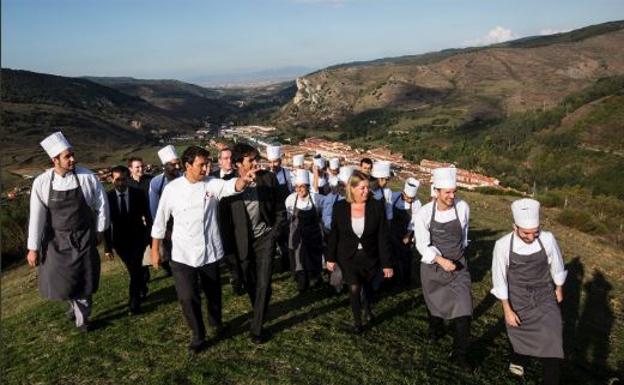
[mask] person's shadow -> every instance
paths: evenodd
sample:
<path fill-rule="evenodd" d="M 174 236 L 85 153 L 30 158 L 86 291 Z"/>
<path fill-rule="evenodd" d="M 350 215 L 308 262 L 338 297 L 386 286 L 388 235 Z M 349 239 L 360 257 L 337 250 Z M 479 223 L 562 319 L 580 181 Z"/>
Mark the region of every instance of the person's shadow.
<path fill-rule="evenodd" d="M 567 276 L 564 286 L 564 299 L 562 305 L 563 331 L 563 339 L 565 355 L 569 360 L 575 360 L 576 354 L 575 348 L 577 347 L 577 327 L 580 309 L 580 302 L 582 290 L 582 285 L 584 274 L 584 267 L 579 257 L 575 257 L 572 261 L 566 264 Z"/>
<path fill-rule="evenodd" d="M 583 288 L 586 292 L 586 296 L 582 313 L 579 320 L 576 332 L 576 340 L 577 346 L 576 361 L 583 365 L 587 365 L 592 372 L 597 373 L 605 373 L 610 372 L 607 364 L 607 360 L 610 352 L 609 338 L 614 321 L 614 314 L 610 304 L 610 297 L 609 293 L 613 288 L 600 271 L 595 270 L 591 281 L 585 284 Z"/>

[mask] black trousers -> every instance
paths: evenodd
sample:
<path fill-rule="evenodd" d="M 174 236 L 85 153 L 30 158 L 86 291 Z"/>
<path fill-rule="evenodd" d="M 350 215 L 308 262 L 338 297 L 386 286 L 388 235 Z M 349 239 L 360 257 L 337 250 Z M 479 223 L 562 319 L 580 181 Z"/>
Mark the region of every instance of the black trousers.
<path fill-rule="evenodd" d="M 541 362 L 542 366 L 542 385 L 558 385 L 560 380 L 560 358 L 538 358 Z M 530 357 L 528 356 L 518 354 L 514 352 L 511 358 L 511 363 L 525 367 L 528 365 Z"/>
<path fill-rule="evenodd" d="M 197 342 L 205 339 L 206 331 L 201 312 L 201 291 L 205 294 L 207 300 L 208 316 L 209 324 L 214 327 L 219 327 L 223 324 L 221 314 L 222 304 L 219 263 L 216 262 L 198 267 L 194 267 L 171 260 L 170 263 L 178 299 L 187 323 L 191 329 L 193 342 Z"/>
<path fill-rule="evenodd" d="M 289 243 L 289 229 L 284 230 L 279 236 L 277 240 L 277 248 L 279 249 L 280 257 L 280 272 L 286 272 L 291 269 L 291 265 L 289 249 L 288 245 Z"/>
<path fill-rule="evenodd" d="M 454 354 L 465 359 L 470 341 L 470 330 L 471 316 L 464 316 L 452 319 L 451 322 L 454 330 L 453 339 L 453 346 Z M 430 332 L 439 333 L 444 326 L 444 320 L 441 318 L 433 316 L 429 313 L 429 324 Z"/>
<path fill-rule="evenodd" d="M 140 304 L 141 293 L 146 284 L 142 263 L 143 257 L 143 250 L 139 249 L 131 250 L 121 250 L 115 249 L 115 250 L 124 264 L 129 274 L 130 279 L 129 288 L 129 304 L 131 308 L 141 305 Z"/>
<path fill-rule="evenodd" d="M 250 325 L 250 331 L 253 335 L 260 336 L 262 333 L 262 328 L 272 293 L 271 284 L 273 259 L 275 251 L 275 241 L 271 232 L 250 240 L 248 255 L 243 256 L 239 256 L 244 287 L 247 291 L 249 297 L 253 308 L 253 318 Z"/>

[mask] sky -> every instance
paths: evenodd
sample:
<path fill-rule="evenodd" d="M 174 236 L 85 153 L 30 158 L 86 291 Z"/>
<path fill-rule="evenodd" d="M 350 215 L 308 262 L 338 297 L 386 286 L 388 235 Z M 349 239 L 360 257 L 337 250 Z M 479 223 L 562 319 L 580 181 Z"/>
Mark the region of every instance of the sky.
<path fill-rule="evenodd" d="M 44 0 L 1 0 L 1 64 L 3 68 L 21 69 L 67 76 L 130 76 L 138 78 L 171 78 L 196 82 L 210 76 L 226 76 L 249 73 L 309 71 L 347 62 L 437 51 L 443 49 L 490 44 L 520 37 L 560 32 L 604 22 L 624 19 L 624 0 L 618 0 L 381 0 Z"/>

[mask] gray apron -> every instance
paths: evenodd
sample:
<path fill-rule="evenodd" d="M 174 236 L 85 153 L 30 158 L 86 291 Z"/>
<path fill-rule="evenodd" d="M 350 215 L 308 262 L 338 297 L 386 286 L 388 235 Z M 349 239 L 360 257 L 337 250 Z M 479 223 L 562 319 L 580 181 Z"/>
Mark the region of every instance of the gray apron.
<path fill-rule="evenodd" d="M 446 272 L 442 267 L 435 263 L 431 264 L 421 263 L 420 275 L 424 298 L 431 315 L 448 320 L 460 317 L 472 315 L 471 279 L 466 258 L 463 254 L 463 233 L 456 206 L 453 206 L 456 218 L 446 223 L 440 223 L 435 221 L 436 204 L 434 200 L 430 224 L 430 235 L 431 245 L 437 248 L 441 253 L 443 257 L 452 260 L 458 267 L 454 272 Z"/>
<path fill-rule="evenodd" d="M 72 173 L 78 186 L 74 189 L 65 191 L 56 191 L 52 187 L 55 174 L 53 170 L 50 184 L 46 226 L 42 243 L 41 259 L 38 271 L 39 275 L 39 289 L 42 296 L 52 300 L 67 300 L 87 298 L 97 291 L 99 285 L 100 269 L 100 259 L 96 246 L 95 220 L 93 210 L 87 205 L 76 174 Z"/>
<path fill-rule="evenodd" d="M 509 301 L 513 310 L 520 318 L 521 324 L 517 327 L 505 326 L 514 351 L 519 354 L 535 357 L 556 358 L 564 358 L 562 338 L 562 320 L 560 310 L 557 304 L 550 274 L 550 268 L 547 255 L 540 239 L 536 238 L 541 248 L 538 252 L 527 255 L 520 255 L 513 252 L 514 235 L 512 234 L 510 243 L 509 262 L 507 273 Z"/>
<path fill-rule="evenodd" d="M 295 271 L 320 272 L 322 268 L 323 238 L 323 226 L 317 212 L 311 196 L 308 196 L 313 207 L 309 210 L 301 210 L 297 208 L 298 194 L 295 199 L 294 211 L 290 221 L 290 229 L 288 243 L 291 259 L 291 265 Z"/>

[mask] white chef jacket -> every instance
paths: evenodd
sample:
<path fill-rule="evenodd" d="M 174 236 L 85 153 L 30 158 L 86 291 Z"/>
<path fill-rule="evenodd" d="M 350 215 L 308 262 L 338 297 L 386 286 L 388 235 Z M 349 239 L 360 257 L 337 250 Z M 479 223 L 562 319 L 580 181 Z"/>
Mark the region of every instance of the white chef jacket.
<path fill-rule="evenodd" d="M 540 251 L 540 245 L 536 238 L 532 243 L 527 244 L 513 232 L 499 239 L 494 246 L 492 264 L 492 279 L 493 287 L 490 292 L 500 300 L 508 299 L 507 271 L 509 265 L 510 243 L 512 235 L 514 237 L 513 252 L 522 255 L 528 255 Z M 550 267 L 550 273 L 555 285 L 559 286 L 563 285 L 567 276 L 561 252 L 554 236 L 551 232 L 545 231 L 541 231 L 539 237 L 544 247 Z"/>
<path fill-rule="evenodd" d="M 30 200 L 30 213 L 27 246 L 29 250 L 36 250 L 40 252 L 43 233 L 47 220 L 47 208 L 49 197 L 50 182 L 54 169 L 52 168 L 45 171 L 34 179 L 31 191 Z M 75 167 L 75 173 L 87 205 L 94 210 L 96 217 L 96 232 L 104 232 L 109 226 L 110 222 L 109 209 L 107 196 L 98 178 L 98 176 L 88 169 L 80 167 Z M 74 176 L 69 172 L 62 176 L 55 174 L 52 188 L 57 191 L 66 191 L 71 190 L 77 187 Z"/>
<path fill-rule="evenodd" d="M 433 202 L 429 202 L 423 206 L 418 210 L 414 219 L 414 227 L 416 248 L 422 256 L 421 263 L 433 264 L 436 256 L 442 254 L 437 248 L 431 245 L 430 232 L 429 231 L 433 206 Z M 470 209 L 467 203 L 461 199 L 456 199 L 455 204 L 459 218 L 460 223 L 463 230 L 463 238 L 462 242 L 465 249 L 468 245 L 468 233 Z M 438 205 L 436 205 L 435 221 L 441 223 L 450 222 L 456 218 L 454 207 L 444 211 L 440 211 Z"/>
<path fill-rule="evenodd" d="M 164 239 L 167 228 L 167 222 L 171 216 L 175 217 L 172 234 L 172 260 L 193 267 L 197 267 L 216 262 L 223 257 L 223 247 L 217 220 L 217 208 L 219 199 L 236 194 L 235 187 L 237 177 L 226 181 L 214 177 L 208 176 L 201 181 L 192 184 L 186 177 L 181 177 L 172 181 L 164 188 L 153 223 L 151 236 L 156 239 Z"/>
<path fill-rule="evenodd" d="M 308 197 L 304 198 L 297 198 L 297 193 L 293 192 L 287 197 L 285 201 L 286 210 L 289 218 L 293 215 L 294 211 L 295 199 L 297 202 L 297 208 L 300 210 L 306 211 L 311 209 L 313 204 L 319 214 L 322 213 L 325 196 L 314 192 L 309 193 Z"/>

